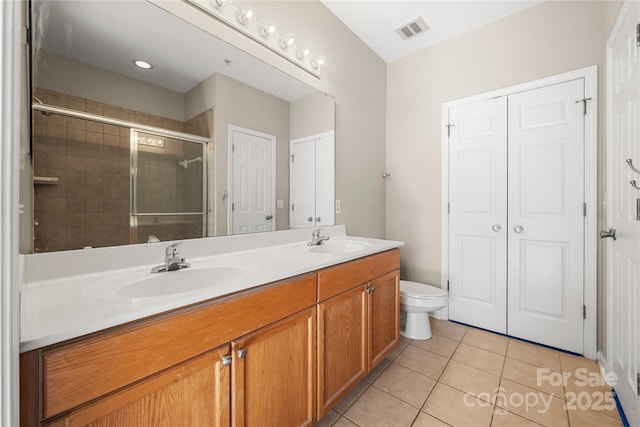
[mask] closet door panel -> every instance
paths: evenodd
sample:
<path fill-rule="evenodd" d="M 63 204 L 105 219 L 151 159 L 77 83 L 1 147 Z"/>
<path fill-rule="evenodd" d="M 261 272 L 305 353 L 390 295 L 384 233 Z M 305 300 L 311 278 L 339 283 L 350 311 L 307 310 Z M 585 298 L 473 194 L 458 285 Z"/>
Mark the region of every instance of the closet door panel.
<path fill-rule="evenodd" d="M 450 319 L 503 333 L 506 332 L 506 224 L 507 135 L 506 98 L 502 97 L 454 108 L 449 111 L 449 120 L 451 132 L 449 143 L 450 173 L 449 264 L 449 315 Z"/>
<path fill-rule="evenodd" d="M 584 116 L 582 103 L 575 103 L 584 97 L 584 82 L 580 79 L 509 96 L 508 175 L 509 257 L 508 272 L 508 334 L 579 353 L 583 352 L 583 328 L 582 307 L 583 303 L 584 153 Z"/>

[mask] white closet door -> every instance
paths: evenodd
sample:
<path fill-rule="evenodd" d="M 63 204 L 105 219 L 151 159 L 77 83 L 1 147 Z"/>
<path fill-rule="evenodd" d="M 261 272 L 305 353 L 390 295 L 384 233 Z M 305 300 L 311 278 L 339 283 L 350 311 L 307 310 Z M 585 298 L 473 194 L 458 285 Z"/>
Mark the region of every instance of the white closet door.
<path fill-rule="evenodd" d="M 316 226 L 332 225 L 335 224 L 334 204 L 335 204 L 334 144 L 333 134 L 319 137 L 316 141 Z"/>
<path fill-rule="evenodd" d="M 640 5 L 636 2 L 629 2 L 624 5 L 616 26 L 617 31 L 610 38 L 608 46 L 608 88 L 609 100 L 607 104 L 608 117 L 607 166 L 608 193 L 607 214 L 608 226 L 616 230 L 617 240 L 608 239 L 607 256 L 607 336 L 607 361 L 618 379 L 614 387 L 631 426 L 640 426 L 640 398 L 637 392 L 640 380 L 640 321 L 638 313 L 640 309 L 640 225 L 636 212 L 640 191 L 634 189 L 629 181 L 640 182 L 640 174 L 634 172 L 625 162 L 631 158 L 633 166 L 640 169 L 640 130 L 638 124 L 640 120 L 640 47 L 636 47 L 636 25 L 640 20 Z"/>
<path fill-rule="evenodd" d="M 291 142 L 290 196 L 291 202 L 290 223 L 292 228 L 306 228 L 315 226 L 316 178 L 315 140 L 304 140 Z"/>
<path fill-rule="evenodd" d="M 506 334 L 506 293 L 507 173 L 507 112 L 506 98 L 502 97 L 449 109 L 449 120 L 451 132 L 449 142 L 450 174 L 449 259 L 449 318 L 454 320 Z"/>
<path fill-rule="evenodd" d="M 583 302 L 584 158 L 584 123 L 583 104 L 575 102 L 584 98 L 584 81 L 580 79 L 509 96 L 509 148 L 508 209 L 509 213 L 508 268 L 508 334 L 514 336 L 583 354 Z"/>

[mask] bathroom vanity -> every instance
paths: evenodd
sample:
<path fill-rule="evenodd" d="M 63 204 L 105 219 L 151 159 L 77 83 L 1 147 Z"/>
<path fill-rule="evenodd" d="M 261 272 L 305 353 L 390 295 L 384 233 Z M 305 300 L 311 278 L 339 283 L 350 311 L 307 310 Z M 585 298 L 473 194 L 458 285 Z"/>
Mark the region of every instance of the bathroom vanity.
<path fill-rule="evenodd" d="M 24 351 L 21 355 L 21 419 L 24 426 L 140 425 L 245 426 L 288 426 L 313 425 L 394 347 L 399 337 L 399 242 L 334 236 L 331 244 L 315 251 L 303 242 L 225 255 L 241 257 L 243 266 L 253 265 L 264 271 L 238 281 L 236 290 L 195 301 L 173 296 L 175 307 L 166 311 L 166 295 L 158 299 L 160 311 L 121 323 L 116 323 L 95 331 L 53 342 L 71 332 L 59 330 L 30 340 L 23 335 Z M 296 274 L 272 280 L 278 268 L 274 249 Z M 207 262 L 220 262 L 219 255 L 210 257 Z M 181 277 L 178 272 L 168 272 L 165 277 Z M 206 295 L 207 289 L 190 294 Z M 80 279 L 61 280 L 66 284 Z M 123 272 L 116 274 L 121 282 Z"/>

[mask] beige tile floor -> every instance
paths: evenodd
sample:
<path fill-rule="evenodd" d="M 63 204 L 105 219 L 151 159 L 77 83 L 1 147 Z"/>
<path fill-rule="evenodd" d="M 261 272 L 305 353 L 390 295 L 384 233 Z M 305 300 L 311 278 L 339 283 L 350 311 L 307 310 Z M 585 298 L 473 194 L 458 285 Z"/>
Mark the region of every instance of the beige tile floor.
<path fill-rule="evenodd" d="M 335 406 L 316 426 L 351 427 L 355 426 L 408 427 L 436 427 L 449 426 L 472 427 L 556 427 L 597 427 L 622 426 L 610 389 L 603 385 L 598 365 L 592 361 L 481 330 L 446 321 L 431 319 L 433 338 L 424 342 L 402 338 L 397 348 Z"/>

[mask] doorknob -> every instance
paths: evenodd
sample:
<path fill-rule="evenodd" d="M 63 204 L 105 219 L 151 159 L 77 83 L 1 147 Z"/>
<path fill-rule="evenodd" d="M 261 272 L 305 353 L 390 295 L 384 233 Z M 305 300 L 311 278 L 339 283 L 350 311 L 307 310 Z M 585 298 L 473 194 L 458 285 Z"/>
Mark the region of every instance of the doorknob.
<path fill-rule="evenodd" d="M 495 224 L 492 226 L 492 230 L 495 232 L 497 232 L 501 231 L 502 228 L 500 224 Z"/>
<path fill-rule="evenodd" d="M 308 222 L 313 222 L 313 217 L 309 217 L 307 218 Z"/>
<path fill-rule="evenodd" d="M 615 241 L 617 239 L 616 234 L 616 230 L 610 227 L 608 231 L 601 230 L 599 234 L 600 238 L 611 238 Z"/>
<path fill-rule="evenodd" d="M 316 222 L 321 222 L 321 217 L 317 216 L 319 217 L 316 217 Z"/>
<path fill-rule="evenodd" d="M 271 220 L 273 219 L 273 215 L 268 215 L 264 218 L 267 220 Z"/>
<path fill-rule="evenodd" d="M 522 233 L 524 231 L 524 227 L 521 225 L 516 225 L 513 229 L 515 233 Z"/>

